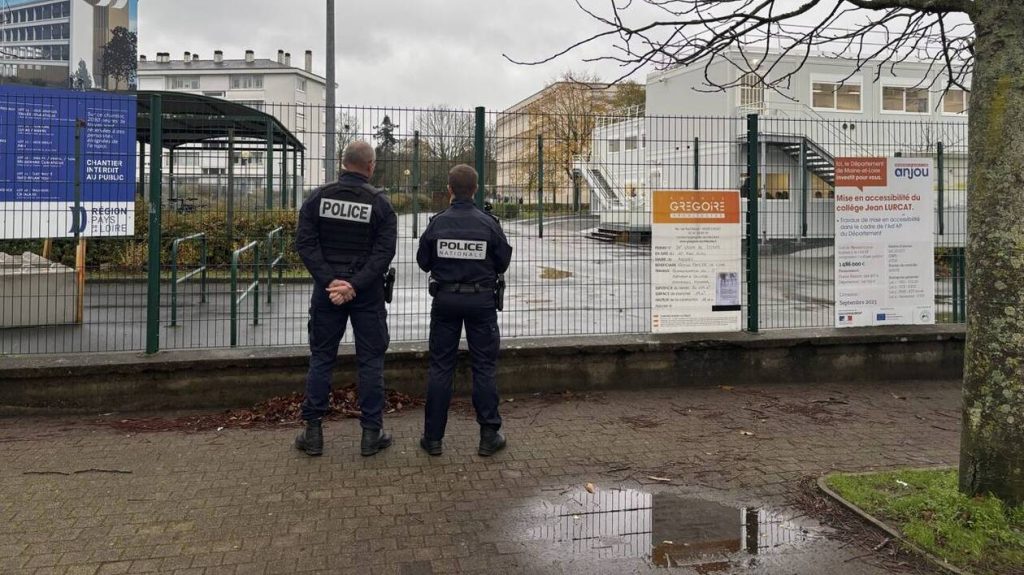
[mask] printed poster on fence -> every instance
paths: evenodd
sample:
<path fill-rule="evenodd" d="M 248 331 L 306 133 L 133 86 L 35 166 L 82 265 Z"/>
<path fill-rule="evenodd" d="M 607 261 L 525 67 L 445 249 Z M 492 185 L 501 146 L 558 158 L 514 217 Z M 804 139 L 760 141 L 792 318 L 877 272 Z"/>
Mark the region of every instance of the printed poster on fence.
<path fill-rule="evenodd" d="M 85 92 L 0 84 L 0 239 L 130 236 L 134 234 L 136 96 L 92 91 Z"/>
<path fill-rule="evenodd" d="M 652 259 L 652 329 L 653 333 L 739 331 L 742 325 L 741 304 L 741 287 L 742 269 L 741 244 L 742 238 L 740 193 L 732 190 L 691 191 L 687 190 L 659 190 L 654 192 L 651 229 Z"/>
<path fill-rule="evenodd" d="M 934 282 L 934 220 L 933 163 L 931 159 L 907 158 L 836 158 L 835 193 L 835 253 L 836 327 L 845 327 L 917 324 L 935 323 Z"/>

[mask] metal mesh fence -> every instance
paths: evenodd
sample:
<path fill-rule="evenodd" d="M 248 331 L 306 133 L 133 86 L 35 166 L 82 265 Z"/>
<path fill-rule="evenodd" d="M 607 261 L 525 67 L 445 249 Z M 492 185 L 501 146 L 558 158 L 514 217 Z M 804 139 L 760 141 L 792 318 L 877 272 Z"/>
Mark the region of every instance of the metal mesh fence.
<path fill-rule="evenodd" d="M 515 250 L 500 325 L 505 338 L 644 333 L 651 331 L 650 197 L 655 189 L 742 189 L 748 173 L 747 119 L 504 112 L 483 114 L 484 144 L 479 154 L 474 134 L 480 116 L 473 110 L 343 107 L 336 110 L 339 152 L 353 139 L 369 140 L 379 153 L 373 184 L 384 189 L 399 216 L 398 279 L 389 314 L 392 342 L 427 339 L 430 303 L 425 275 L 415 265 L 416 242 L 432 215 L 447 206 L 446 176 L 453 164 L 483 163 L 482 200 L 500 220 Z M 88 238 L 76 294 L 82 316 L 48 326 L 10 326 L 17 310 L 63 307 L 56 296 L 5 287 L 0 295 L 0 354 L 132 351 L 147 348 L 148 234 L 153 214 L 160 216 L 159 349 L 304 345 L 311 282 L 293 248 L 298 205 L 325 177 L 325 107 L 251 102 L 251 112 L 230 118 L 166 116 L 160 126 L 139 107 L 140 146 L 130 160 L 136 170 L 135 235 L 127 238 Z M 834 157 L 899 155 L 934 158 L 937 165 L 936 296 L 940 322 L 963 322 L 963 249 L 965 233 L 966 125 L 961 123 L 832 121 L 774 116 L 759 118 L 758 221 L 758 327 L 768 329 L 833 326 Z M 75 270 L 76 240 L 47 241 L 48 257 Z M 0 240 L 0 253 L 43 253 L 44 240 Z M 155 125 L 165 140 L 162 154 L 154 155 L 150 143 Z M 164 93 L 163 110 L 186 107 L 187 102 Z M 5 169 L 0 186 L 21 187 L 19 178 Z M 161 163 L 159 187 L 150 186 L 154 158 Z M 6 227 L 14 216 L 4 212 Z"/>

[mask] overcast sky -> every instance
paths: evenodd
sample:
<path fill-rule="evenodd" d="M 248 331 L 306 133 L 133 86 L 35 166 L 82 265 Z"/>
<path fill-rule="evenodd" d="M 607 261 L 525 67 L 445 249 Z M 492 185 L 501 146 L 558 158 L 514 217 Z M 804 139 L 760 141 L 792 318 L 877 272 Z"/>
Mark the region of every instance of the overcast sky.
<path fill-rule="evenodd" d="M 545 57 L 596 29 L 592 20 L 578 9 L 572 0 L 371 0 L 358 2 L 337 0 L 337 51 L 338 104 L 343 105 L 390 106 L 425 106 L 445 103 L 462 109 L 480 105 L 497 111 L 525 98 L 568 69 L 589 71 L 609 80 L 621 73 L 616 66 L 587 64 L 581 61 L 586 53 L 571 54 L 545 66 L 529 67 L 512 64 L 503 58 L 502 53 L 524 59 Z M 254 49 L 258 58 L 275 58 L 278 48 L 292 54 L 292 64 L 301 66 L 305 49 L 314 51 L 314 73 L 325 74 L 325 0 L 142 0 L 139 4 L 139 52 L 153 58 L 156 52 L 170 52 L 178 60 L 184 51 L 198 52 L 203 59 L 212 58 L 214 50 L 223 49 L 226 58 L 242 58 L 246 49 Z"/>

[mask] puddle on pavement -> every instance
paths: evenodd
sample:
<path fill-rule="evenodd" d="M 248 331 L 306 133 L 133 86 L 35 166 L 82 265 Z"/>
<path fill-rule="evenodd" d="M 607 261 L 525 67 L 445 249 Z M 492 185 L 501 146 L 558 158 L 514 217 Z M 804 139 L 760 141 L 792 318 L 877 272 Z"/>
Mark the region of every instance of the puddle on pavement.
<path fill-rule="evenodd" d="M 785 519 L 774 511 L 757 508 L 737 508 L 705 500 L 685 498 L 669 493 L 652 493 L 626 489 L 598 490 L 594 493 L 582 490 L 565 494 L 560 502 L 543 501 L 537 511 L 542 518 L 528 530 L 528 539 L 555 544 L 560 552 L 570 551 L 574 556 L 589 560 L 637 559 L 658 567 L 687 567 L 701 574 L 723 573 L 757 564 L 757 558 L 781 554 L 810 540 L 813 536 L 809 531 Z"/>

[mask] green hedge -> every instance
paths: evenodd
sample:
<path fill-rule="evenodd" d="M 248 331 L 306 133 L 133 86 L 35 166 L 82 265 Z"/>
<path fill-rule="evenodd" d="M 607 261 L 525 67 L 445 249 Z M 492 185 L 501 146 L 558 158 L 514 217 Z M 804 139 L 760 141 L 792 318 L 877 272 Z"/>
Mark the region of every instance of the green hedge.
<path fill-rule="evenodd" d="M 227 209 L 215 208 L 183 215 L 166 209 L 162 215 L 162 266 L 170 266 L 173 239 L 199 233 L 206 233 L 208 264 L 215 266 L 230 266 L 232 251 L 254 240 L 261 240 L 261 257 L 266 255 L 266 236 L 273 228 L 284 227 L 286 265 L 301 265 L 293 245 L 298 213 L 290 210 L 264 211 L 238 211 L 234 214 L 232 239 L 227 236 Z M 148 208 L 140 199 L 136 204 L 135 219 L 135 234 L 131 237 L 89 239 L 86 262 L 88 268 L 99 270 L 145 270 L 148 254 Z M 75 260 L 75 239 L 60 239 L 53 242 L 51 260 L 73 267 Z M 43 240 L 0 240 L 0 252 L 19 254 L 27 251 L 39 254 L 43 248 Z M 199 243 L 188 242 L 182 245 L 179 259 L 181 265 L 192 265 L 199 261 Z"/>

